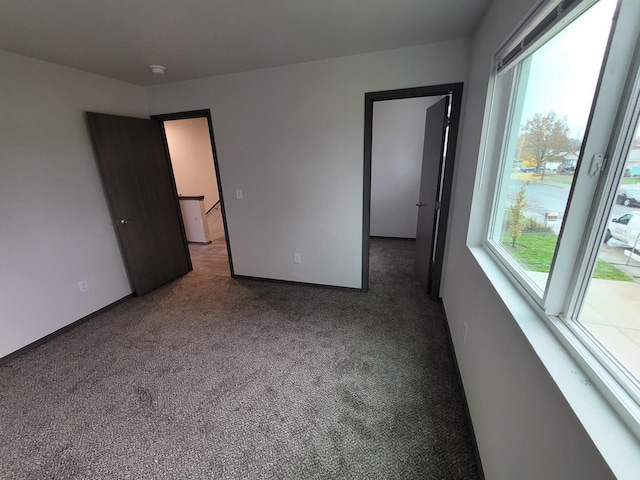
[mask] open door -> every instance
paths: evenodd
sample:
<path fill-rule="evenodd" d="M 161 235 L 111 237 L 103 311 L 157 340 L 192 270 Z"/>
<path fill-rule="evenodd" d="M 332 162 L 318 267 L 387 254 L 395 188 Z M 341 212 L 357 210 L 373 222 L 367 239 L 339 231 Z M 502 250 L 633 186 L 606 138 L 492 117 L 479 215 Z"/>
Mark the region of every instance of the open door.
<path fill-rule="evenodd" d="M 120 247 L 131 285 L 136 295 L 142 295 L 189 272 L 192 268 L 188 250 L 172 172 L 158 121 L 87 112 L 87 120 L 100 174 L 102 179 Z"/>
<path fill-rule="evenodd" d="M 427 293 L 433 298 L 438 298 L 438 292 L 434 290 L 433 277 L 440 278 L 441 271 L 434 272 L 435 242 L 440 212 L 441 179 L 443 171 L 449 106 L 449 97 L 446 96 L 427 109 L 421 178 L 418 206 L 418 216 L 416 236 L 416 247 L 415 268 L 418 279 Z"/>
<path fill-rule="evenodd" d="M 416 267 L 420 280 L 432 299 L 438 301 L 444 266 L 444 253 L 447 236 L 447 227 L 453 180 L 454 163 L 461 110 L 463 83 L 448 84 L 375 92 L 365 93 L 364 165 L 363 172 L 362 271 L 362 291 L 368 291 L 369 285 L 370 214 L 371 200 L 371 179 L 373 124 L 373 102 L 430 96 L 446 96 L 428 109 L 425 130 L 425 143 L 426 147 L 423 151 L 423 160 L 420 191 L 418 203 L 420 207 L 418 216 L 417 235 Z M 450 119 L 446 119 L 449 112 L 449 101 L 451 105 L 450 112 Z"/>

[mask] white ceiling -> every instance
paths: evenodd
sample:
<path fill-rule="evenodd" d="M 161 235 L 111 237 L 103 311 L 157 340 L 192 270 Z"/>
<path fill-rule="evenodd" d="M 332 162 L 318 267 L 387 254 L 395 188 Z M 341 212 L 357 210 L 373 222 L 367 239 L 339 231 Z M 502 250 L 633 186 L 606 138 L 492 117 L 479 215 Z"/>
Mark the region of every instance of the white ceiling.
<path fill-rule="evenodd" d="M 170 82 L 268 67 L 423 44 L 470 36 L 489 2 L 483 0 L 0 0 L 0 49 L 142 85 Z M 147 67 L 152 64 L 160 64 L 168 67 L 165 76 L 152 75 Z"/>

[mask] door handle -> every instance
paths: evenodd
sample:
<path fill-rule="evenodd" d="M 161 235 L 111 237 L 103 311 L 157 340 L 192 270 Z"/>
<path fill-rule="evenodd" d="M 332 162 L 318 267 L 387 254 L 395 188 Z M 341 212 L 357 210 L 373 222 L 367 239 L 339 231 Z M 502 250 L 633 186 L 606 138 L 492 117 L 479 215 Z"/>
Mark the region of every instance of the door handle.
<path fill-rule="evenodd" d="M 421 203 L 416 203 L 417 208 L 418 207 L 421 207 L 425 205 Z"/>
<path fill-rule="evenodd" d="M 120 219 L 119 222 L 121 224 L 128 224 L 133 222 L 133 220 L 131 219 Z"/>

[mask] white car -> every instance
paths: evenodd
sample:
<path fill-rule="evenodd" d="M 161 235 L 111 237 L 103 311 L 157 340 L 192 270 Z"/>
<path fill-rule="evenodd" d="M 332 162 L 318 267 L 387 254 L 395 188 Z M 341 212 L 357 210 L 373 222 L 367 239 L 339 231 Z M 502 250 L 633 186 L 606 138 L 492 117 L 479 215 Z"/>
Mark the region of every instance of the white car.
<path fill-rule="evenodd" d="M 640 211 L 635 211 L 633 212 L 627 213 L 617 218 L 613 218 L 610 223 L 605 234 L 604 241 L 608 242 L 612 237 L 628 245 L 633 248 L 640 249 Z"/>

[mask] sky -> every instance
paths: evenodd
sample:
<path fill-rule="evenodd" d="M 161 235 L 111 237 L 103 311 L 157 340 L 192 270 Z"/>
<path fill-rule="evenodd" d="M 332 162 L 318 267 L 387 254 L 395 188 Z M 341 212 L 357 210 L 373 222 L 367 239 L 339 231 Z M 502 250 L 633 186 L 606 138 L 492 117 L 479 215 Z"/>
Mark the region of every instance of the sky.
<path fill-rule="evenodd" d="M 530 74 L 523 109 L 522 125 L 536 113 L 544 115 L 552 111 L 562 117 L 566 116 L 571 138 L 583 138 L 599 74 L 617 0 L 601 0 L 533 54 Z"/>

